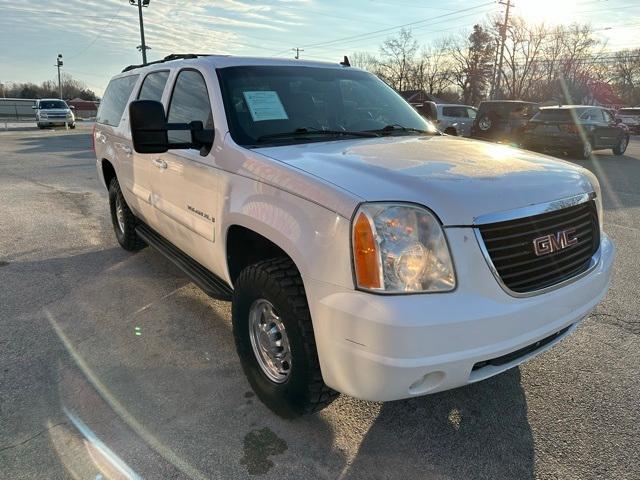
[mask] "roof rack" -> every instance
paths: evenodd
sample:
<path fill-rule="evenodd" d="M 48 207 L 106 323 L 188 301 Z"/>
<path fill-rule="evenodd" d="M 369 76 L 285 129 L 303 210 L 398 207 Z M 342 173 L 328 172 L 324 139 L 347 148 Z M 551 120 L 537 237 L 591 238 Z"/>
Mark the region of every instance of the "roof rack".
<path fill-rule="evenodd" d="M 175 60 L 186 59 L 194 59 L 200 57 L 212 56 L 209 54 L 197 54 L 189 53 L 187 54 L 171 54 L 167 56 L 160 60 L 149 62 L 147 64 L 131 65 L 125 67 L 122 71 L 123 73 L 139 68 L 154 64 L 158 64 L 167 62 Z"/>

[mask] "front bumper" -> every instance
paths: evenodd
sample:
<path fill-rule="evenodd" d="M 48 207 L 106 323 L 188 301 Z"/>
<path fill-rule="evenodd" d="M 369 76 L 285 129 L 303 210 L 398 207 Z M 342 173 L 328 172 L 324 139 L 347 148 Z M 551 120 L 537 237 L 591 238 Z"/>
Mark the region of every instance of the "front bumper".
<path fill-rule="evenodd" d="M 72 117 L 64 117 L 62 118 L 56 117 L 52 118 L 40 118 L 36 120 L 38 125 L 50 126 L 70 124 L 71 125 L 75 123 L 75 119 Z"/>
<path fill-rule="evenodd" d="M 485 262 L 471 228 L 448 228 L 447 235 L 456 266 L 458 284 L 457 289 L 451 293 L 385 296 L 344 289 L 322 282 L 306 281 L 322 373 L 326 384 L 343 393 L 366 400 L 387 401 L 432 393 L 461 386 L 487 378 L 513 367 L 551 347 L 575 329 L 577 325 L 602 299 L 608 288 L 614 256 L 614 247 L 606 235 L 602 236 L 599 264 L 587 276 L 556 290 L 529 298 L 513 298 L 501 289 Z M 535 343 L 561 331 L 567 327 L 566 331 L 537 347 Z M 523 353 L 515 358 L 505 356 L 522 349 Z M 504 361 L 494 364 L 485 362 L 499 357 Z"/>

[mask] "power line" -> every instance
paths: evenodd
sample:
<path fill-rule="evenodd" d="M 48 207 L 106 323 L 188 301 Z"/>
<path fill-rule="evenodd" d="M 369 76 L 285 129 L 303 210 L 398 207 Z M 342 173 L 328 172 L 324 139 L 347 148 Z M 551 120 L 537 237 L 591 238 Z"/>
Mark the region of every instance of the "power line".
<path fill-rule="evenodd" d="M 433 17 L 394 26 L 365 33 L 338 38 L 328 41 L 302 45 L 305 48 L 309 48 L 328 45 L 343 42 L 352 39 L 361 38 L 361 37 L 374 35 L 380 33 L 393 31 L 402 28 L 416 25 L 434 20 L 477 9 L 488 5 L 492 5 L 494 2 L 485 2 L 485 3 L 462 9 Z M 280 53 L 276 53 L 277 56 Z"/>
<path fill-rule="evenodd" d="M 94 38 L 86 47 L 77 53 L 67 58 L 71 60 L 80 56 L 92 47 L 102 36 L 110 27 L 114 21 L 118 16 L 122 10 L 125 4 L 122 4 L 115 13 L 110 19 L 105 26 Z"/>

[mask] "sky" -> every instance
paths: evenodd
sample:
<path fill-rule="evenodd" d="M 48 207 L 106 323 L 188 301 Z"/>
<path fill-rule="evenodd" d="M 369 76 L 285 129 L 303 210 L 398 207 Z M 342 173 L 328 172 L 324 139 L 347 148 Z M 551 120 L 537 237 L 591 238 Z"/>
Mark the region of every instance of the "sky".
<path fill-rule="evenodd" d="M 460 35 L 492 14 L 504 14 L 504 6 L 495 0 L 226 0 L 151 0 L 149 8 L 144 8 L 145 32 L 149 60 L 159 59 L 171 53 L 220 53 L 238 55 L 293 57 L 292 47 L 301 47 L 300 58 L 336 61 L 356 51 L 376 54 L 381 43 L 404 27 L 411 29 L 415 38 L 424 45 L 443 37 Z M 128 0 L 34 0 L 27 2 L 0 0 L 0 82 L 39 82 L 56 78 L 55 59 L 60 52 L 63 56 L 63 69 L 101 95 L 111 76 L 127 65 L 141 63 L 141 54 L 135 49 L 140 43 L 137 7 L 130 5 Z M 513 0 L 512 13 L 530 21 L 551 24 L 590 23 L 610 50 L 640 47 L 640 0 Z"/>

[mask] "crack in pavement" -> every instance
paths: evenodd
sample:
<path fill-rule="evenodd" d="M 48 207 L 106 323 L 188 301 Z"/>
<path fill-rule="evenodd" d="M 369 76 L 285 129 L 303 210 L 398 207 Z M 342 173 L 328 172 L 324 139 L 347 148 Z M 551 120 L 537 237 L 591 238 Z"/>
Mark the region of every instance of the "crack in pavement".
<path fill-rule="evenodd" d="M 23 441 L 16 444 L 4 446 L 5 447 L 0 447 L 0 452 L 19 447 L 42 435 L 43 433 L 47 432 L 52 429 L 62 425 L 66 425 L 68 423 L 65 421 L 53 425 L 45 429 L 44 429 L 29 437 Z"/>

